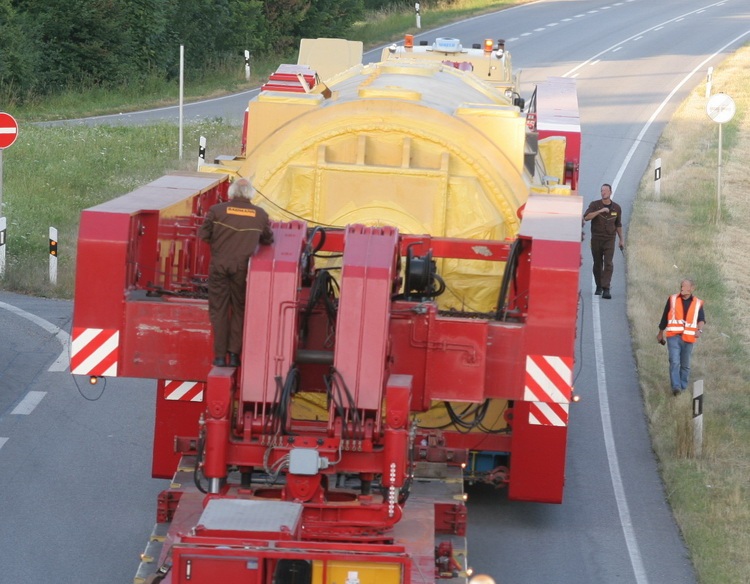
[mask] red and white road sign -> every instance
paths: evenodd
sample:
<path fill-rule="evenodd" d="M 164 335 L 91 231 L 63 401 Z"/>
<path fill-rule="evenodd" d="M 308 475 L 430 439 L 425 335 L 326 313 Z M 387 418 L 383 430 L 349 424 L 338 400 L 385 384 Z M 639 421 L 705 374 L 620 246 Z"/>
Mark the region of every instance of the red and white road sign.
<path fill-rule="evenodd" d="M 8 148 L 10 146 L 14 143 L 18 135 L 18 124 L 14 117 L 9 114 L 4 112 L 0 112 L 0 149 Z"/>

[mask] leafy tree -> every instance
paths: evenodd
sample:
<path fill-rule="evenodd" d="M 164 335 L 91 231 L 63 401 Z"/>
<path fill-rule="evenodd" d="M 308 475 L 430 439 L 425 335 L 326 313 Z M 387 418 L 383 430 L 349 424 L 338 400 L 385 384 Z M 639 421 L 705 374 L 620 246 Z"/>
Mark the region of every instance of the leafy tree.
<path fill-rule="evenodd" d="M 264 13 L 267 26 L 266 33 L 267 43 L 280 52 L 290 51 L 297 47 L 298 38 L 295 34 L 304 20 L 312 4 L 312 0 L 264 0 Z"/>
<path fill-rule="evenodd" d="M 192 68 L 200 68 L 210 66 L 218 60 L 228 57 L 242 55 L 244 50 L 261 51 L 267 47 L 266 40 L 261 32 L 264 26 L 263 0 L 171 0 L 169 9 L 172 28 L 171 39 L 173 46 L 185 45 L 186 65 Z"/>
<path fill-rule="evenodd" d="M 364 15 L 364 0 L 313 0 L 309 9 L 304 19 L 300 24 L 297 31 L 299 38 L 329 37 L 345 37 L 354 23 Z"/>
<path fill-rule="evenodd" d="M 40 56 L 40 47 L 35 35 L 31 33 L 33 23 L 24 23 L 24 16 L 18 13 L 10 0 L 0 0 L 0 89 L 0 100 L 10 102 L 33 92 L 36 80 L 35 72 Z"/>

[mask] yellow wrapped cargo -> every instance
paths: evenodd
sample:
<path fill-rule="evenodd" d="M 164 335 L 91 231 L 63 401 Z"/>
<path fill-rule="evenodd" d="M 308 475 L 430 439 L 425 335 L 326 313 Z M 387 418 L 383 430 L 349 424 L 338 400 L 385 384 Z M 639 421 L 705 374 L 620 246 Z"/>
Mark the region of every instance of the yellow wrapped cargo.
<path fill-rule="evenodd" d="M 530 192 L 547 192 L 549 183 L 557 194 L 565 191 L 563 176 L 551 181 L 534 149 L 527 146 L 525 118 L 503 88 L 485 82 L 466 67 L 456 68 L 462 56 L 446 55 L 445 64 L 434 58 L 422 62 L 417 58 L 354 66 L 317 84 L 305 82 L 304 67 L 296 71 L 303 92 L 265 90 L 249 104 L 245 157 L 202 170 L 232 171 L 250 178 L 259 194 L 255 200 L 276 220 L 304 219 L 311 224 L 343 227 L 349 224 L 392 225 L 404 233 L 461 238 L 503 240 L 518 235 L 520 211 Z M 485 312 L 495 308 L 503 266 L 493 262 L 442 260 L 437 269 L 447 284 L 447 292 L 438 299 L 441 307 Z"/>

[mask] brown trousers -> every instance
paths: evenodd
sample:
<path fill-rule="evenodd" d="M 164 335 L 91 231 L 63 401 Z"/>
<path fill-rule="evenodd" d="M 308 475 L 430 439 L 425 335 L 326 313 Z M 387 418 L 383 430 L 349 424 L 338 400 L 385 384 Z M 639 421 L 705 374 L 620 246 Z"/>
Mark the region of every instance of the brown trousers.
<path fill-rule="evenodd" d="M 240 267 L 236 265 L 224 265 L 220 262 L 215 261 L 211 263 L 208 281 L 208 292 L 209 316 L 214 334 L 214 353 L 216 357 L 224 357 L 228 351 L 237 354 L 241 352 L 244 318 L 247 271 L 247 263 Z"/>
<path fill-rule="evenodd" d="M 608 239 L 591 239 L 591 248 L 593 260 L 593 273 L 596 285 L 605 288 L 610 288 L 611 280 L 613 272 L 613 260 L 615 249 L 615 237 Z"/>

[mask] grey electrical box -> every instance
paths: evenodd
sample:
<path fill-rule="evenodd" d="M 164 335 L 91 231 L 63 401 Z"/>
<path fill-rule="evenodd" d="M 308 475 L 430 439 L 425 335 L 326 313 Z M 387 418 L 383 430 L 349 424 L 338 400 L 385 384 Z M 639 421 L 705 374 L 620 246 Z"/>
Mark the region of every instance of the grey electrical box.
<path fill-rule="evenodd" d="M 317 449 L 301 448 L 295 448 L 290 451 L 289 457 L 289 472 L 293 474 L 304 475 L 317 475 L 319 468 L 319 455 Z"/>

